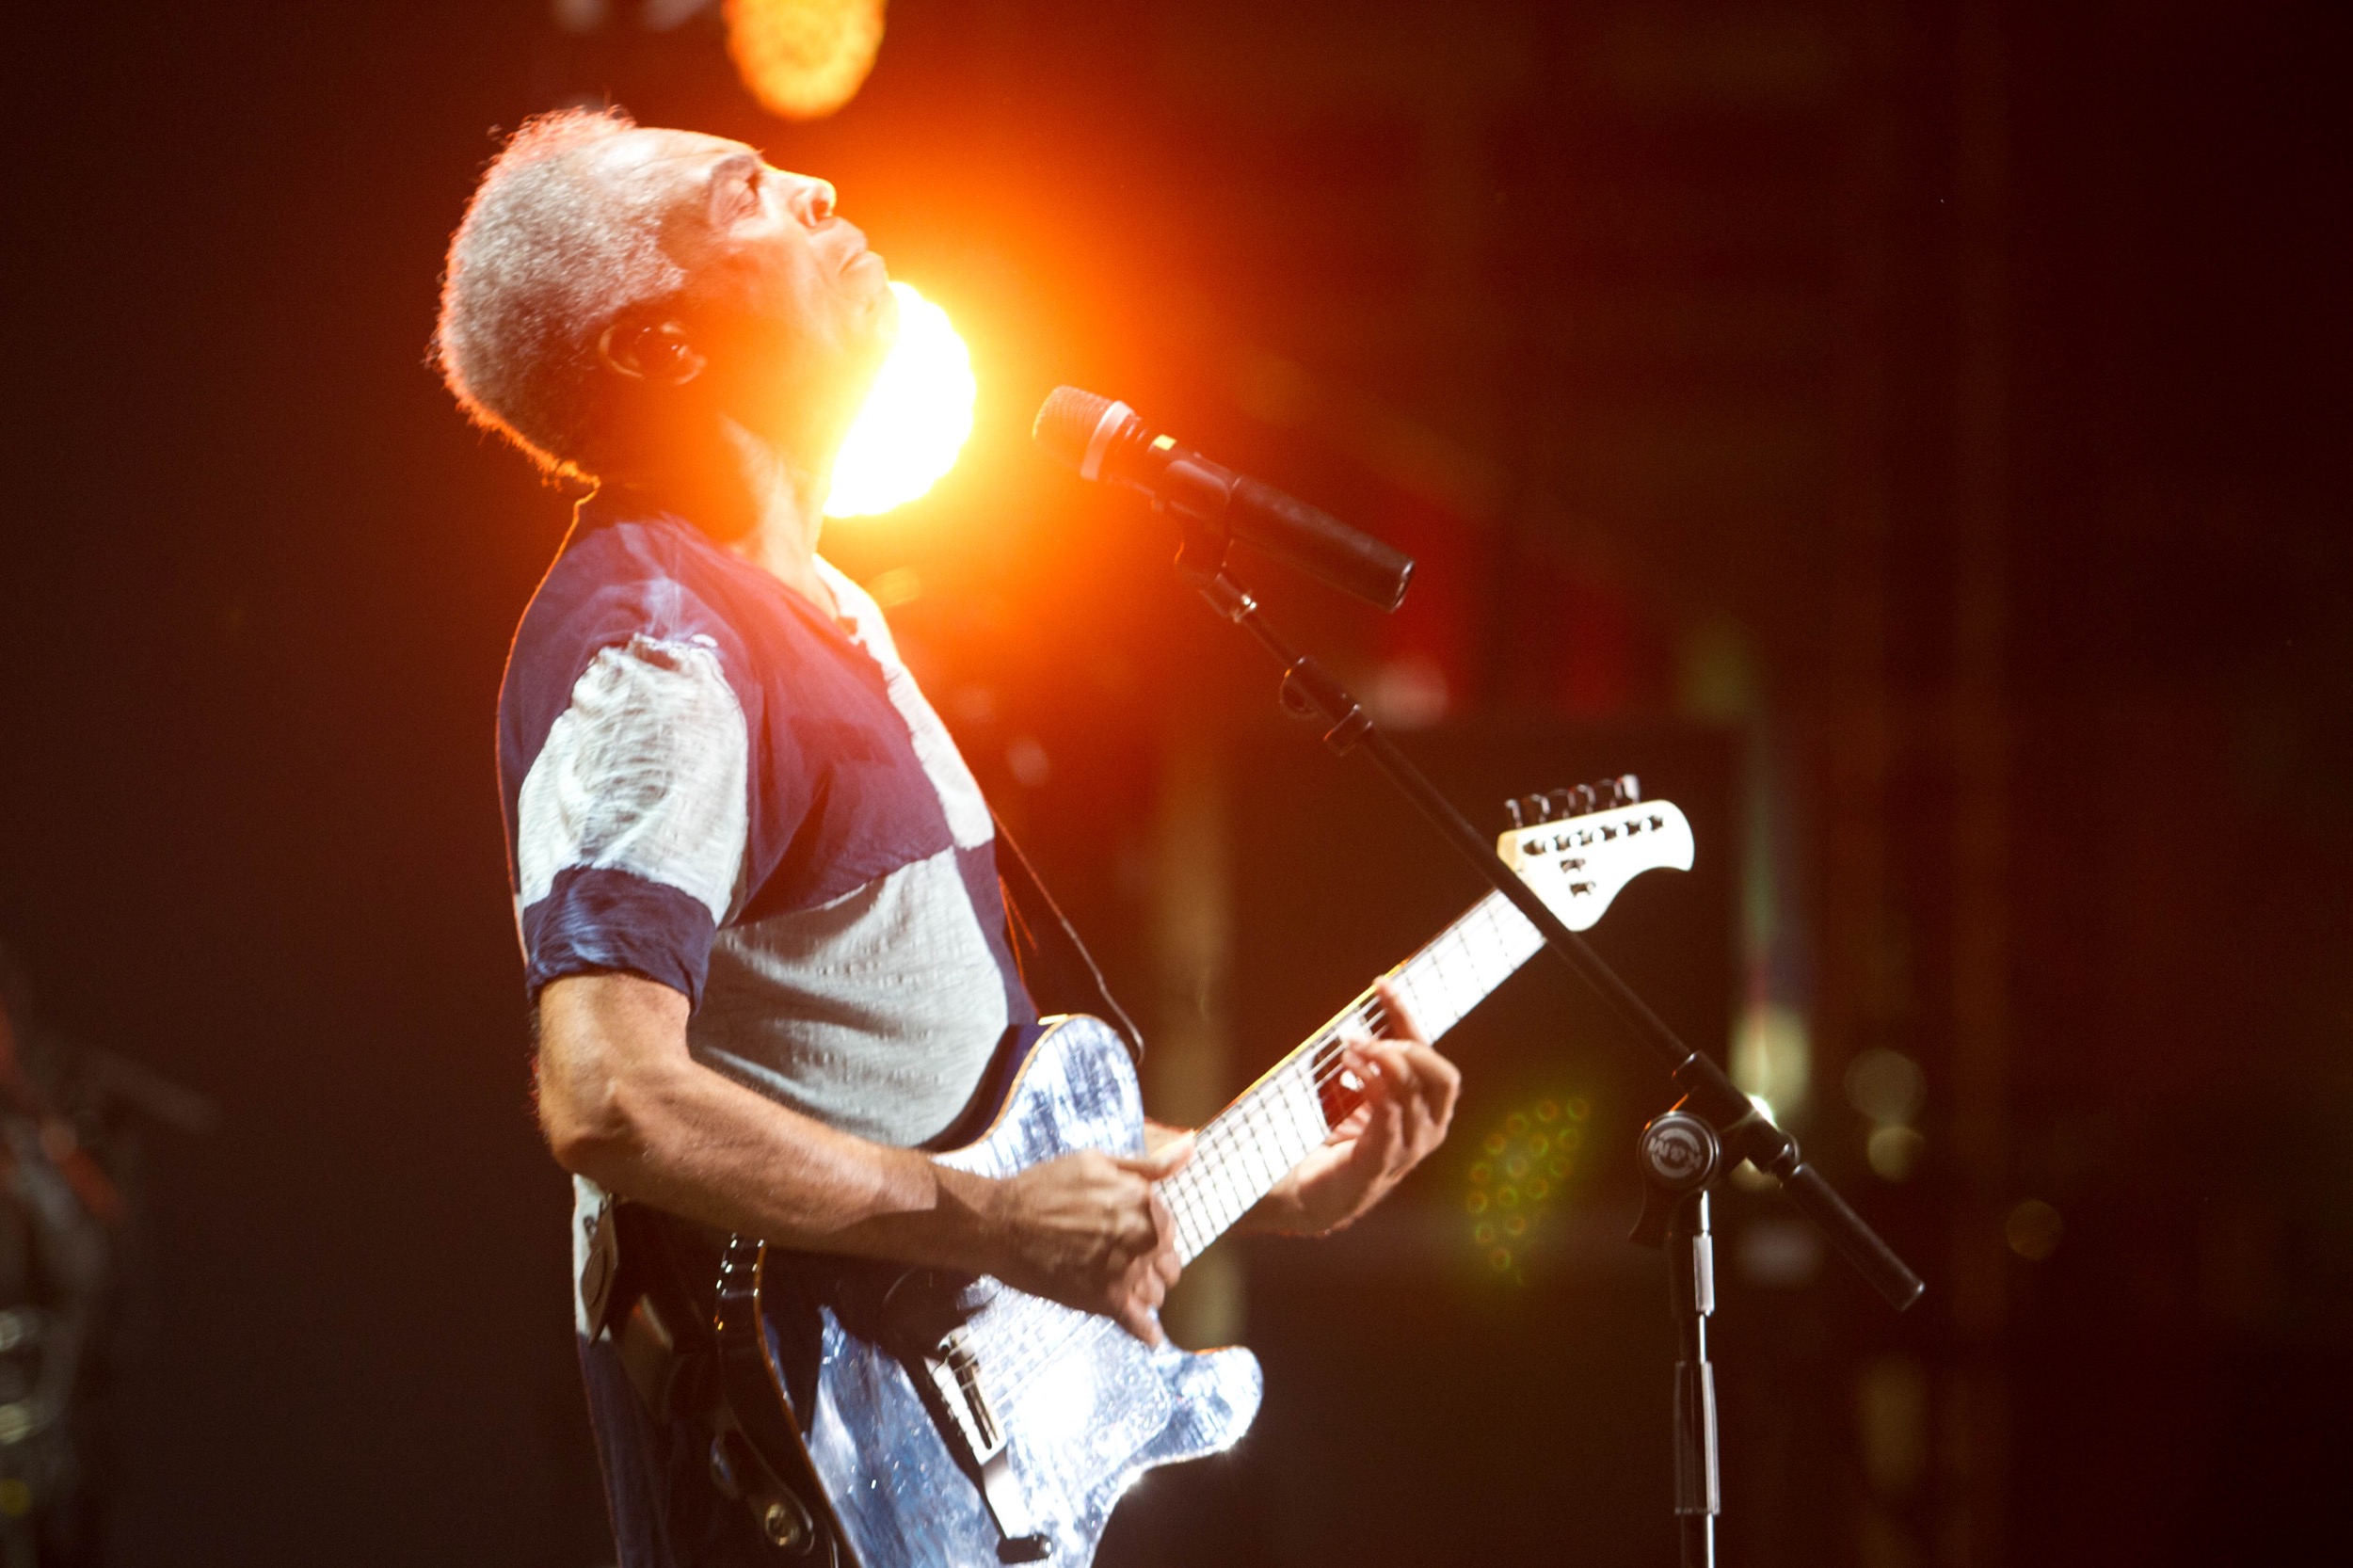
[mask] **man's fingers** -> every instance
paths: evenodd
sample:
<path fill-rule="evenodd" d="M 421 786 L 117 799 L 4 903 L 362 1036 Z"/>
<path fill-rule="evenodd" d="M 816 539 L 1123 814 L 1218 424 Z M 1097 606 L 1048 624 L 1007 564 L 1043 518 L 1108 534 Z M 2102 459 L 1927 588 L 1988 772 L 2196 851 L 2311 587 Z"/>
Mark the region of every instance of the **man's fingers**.
<path fill-rule="evenodd" d="M 1174 1256 L 1176 1243 L 1176 1223 L 1174 1215 L 1159 1190 L 1155 1188 L 1151 1191 L 1149 1209 L 1155 1232 L 1155 1252 Z"/>
<path fill-rule="evenodd" d="M 1368 1103 L 1368 1117 L 1350 1152 L 1350 1162 L 1384 1176 L 1394 1163 L 1398 1149 L 1404 1141 L 1404 1119 L 1401 1108 L 1391 1098 Z"/>
<path fill-rule="evenodd" d="M 1376 982 L 1376 990 L 1388 1018 L 1389 1027 L 1387 1032 L 1390 1037 L 1403 1039 L 1425 1047 L 1431 1044 L 1396 984 L 1393 977 L 1385 976 Z"/>
<path fill-rule="evenodd" d="M 1336 1126 L 1332 1128 L 1326 1138 L 1326 1143 L 1338 1143 L 1353 1139 L 1361 1135 L 1370 1112 L 1367 1104 L 1359 1103 Z"/>
<path fill-rule="evenodd" d="M 1177 1253 L 1177 1227 L 1173 1212 L 1156 1189 L 1151 1197 L 1151 1211 L 1156 1229 L 1157 1244 L 1149 1260 L 1162 1292 L 1174 1286 L 1179 1276 L 1181 1265 Z"/>
<path fill-rule="evenodd" d="M 1418 1086 L 1421 1075 L 1406 1046 L 1392 1040 L 1384 1039 L 1368 1042 L 1364 1048 L 1365 1055 L 1376 1069 L 1374 1093 L 1392 1099 L 1403 1098 L 1412 1096 Z"/>
<path fill-rule="evenodd" d="M 1138 1259 L 1125 1273 L 1119 1286 L 1120 1303 L 1114 1317 L 1146 1344 L 1159 1345 L 1165 1341 L 1157 1320 L 1157 1311 L 1165 1299 L 1170 1281 L 1161 1275 L 1159 1253 Z"/>
<path fill-rule="evenodd" d="M 1433 1086 L 1436 1118 L 1442 1130 L 1449 1124 L 1460 1096 L 1462 1081 L 1460 1067 L 1432 1048 L 1422 1048 L 1421 1072 L 1424 1080 Z"/>
<path fill-rule="evenodd" d="M 1416 1100 L 1429 1107 L 1432 1114 L 1442 1124 L 1449 1119 L 1461 1087 L 1460 1068 L 1430 1046 L 1384 1040 L 1368 1043 L 1364 1057 L 1374 1068 L 1368 1080 L 1371 1093 Z"/>
<path fill-rule="evenodd" d="M 1131 1299 L 1122 1303 L 1112 1315 L 1120 1325 L 1147 1346 L 1159 1347 L 1165 1342 L 1165 1337 L 1151 1311 L 1140 1303 Z"/>
<path fill-rule="evenodd" d="M 1153 1181 L 1162 1180 L 1183 1167 L 1191 1160 L 1197 1143 L 1197 1134 L 1189 1131 L 1170 1142 L 1158 1150 L 1136 1156 L 1111 1155 L 1112 1161 L 1122 1169 L 1141 1175 Z"/>

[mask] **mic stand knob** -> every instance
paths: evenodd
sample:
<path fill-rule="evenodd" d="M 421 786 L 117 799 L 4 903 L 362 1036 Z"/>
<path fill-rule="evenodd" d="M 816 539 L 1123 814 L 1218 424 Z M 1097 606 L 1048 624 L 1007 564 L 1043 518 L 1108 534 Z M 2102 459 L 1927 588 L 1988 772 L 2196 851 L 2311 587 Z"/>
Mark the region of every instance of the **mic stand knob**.
<path fill-rule="evenodd" d="M 1722 1149 L 1715 1130 L 1703 1117 L 1673 1109 L 1644 1127 L 1637 1148 L 1645 1184 L 1645 1204 L 1633 1239 L 1649 1245 L 1664 1244 L 1668 1255 L 1670 1310 L 1678 1331 L 1678 1355 L 1673 1381 L 1674 1494 L 1683 1568 L 1714 1568 L 1714 1522 L 1721 1510 L 1718 1424 L 1713 1371 L 1707 1351 L 1707 1320 L 1716 1308 L 1708 1188 L 1722 1165 Z"/>

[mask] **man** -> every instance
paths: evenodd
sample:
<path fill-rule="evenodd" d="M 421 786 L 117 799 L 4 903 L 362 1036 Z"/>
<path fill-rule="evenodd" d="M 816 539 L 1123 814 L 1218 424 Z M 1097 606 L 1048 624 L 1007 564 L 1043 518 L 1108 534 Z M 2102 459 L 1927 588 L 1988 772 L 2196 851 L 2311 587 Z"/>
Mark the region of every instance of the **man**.
<path fill-rule="evenodd" d="M 1152 1187 L 1189 1157 L 1190 1138 L 1155 1128 L 1145 1157 L 1073 1154 L 999 1182 L 945 1170 L 914 1148 L 954 1120 L 1009 1031 L 1036 1017 L 1007 945 L 988 812 L 952 742 L 899 659 L 875 602 L 815 553 L 832 459 L 896 329 L 885 267 L 821 180 L 775 170 L 743 144 L 576 110 L 527 123 L 487 170 L 449 250 L 438 339 L 441 368 L 461 407 L 548 469 L 599 483 L 519 628 L 501 697 L 499 756 L 518 911 L 536 1011 L 539 1119 L 557 1160 L 577 1177 L 584 1239 L 610 1193 L 788 1245 L 988 1273 L 1158 1339 L 1157 1309 L 1177 1274 L 1172 1220 Z M 1395 1037 L 1353 1044 L 1368 1103 L 1250 1216 L 1255 1228 L 1326 1232 L 1359 1216 L 1444 1137 L 1459 1080 L 1388 997 Z M 740 1520 L 703 1481 L 703 1449 L 639 1404 L 583 1310 L 577 1322 L 610 1503 L 627 1566 L 720 1560 Z"/>

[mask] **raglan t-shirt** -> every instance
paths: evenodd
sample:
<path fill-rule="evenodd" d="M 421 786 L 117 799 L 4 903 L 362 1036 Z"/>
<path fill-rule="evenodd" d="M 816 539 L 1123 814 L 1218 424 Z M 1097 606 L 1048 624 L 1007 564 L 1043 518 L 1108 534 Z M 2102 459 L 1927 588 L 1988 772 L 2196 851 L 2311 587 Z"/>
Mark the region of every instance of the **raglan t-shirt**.
<path fill-rule="evenodd" d="M 833 1127 L 878 1142 L 912 1146 L 943 1130 L 966 1104 L 1008 1028 L 1036 1019 L 1008 945 L 988 808 L 949 734 L 909 674 L 872 598 L 821 559 L 840 620 L 712 541 L 682 519 L 600 494 L 583 503 L 574 529 L 523 616 L 508 663 L 499 710 L 499 761 L 518 917 L 531 994 L 567 974 L 622 970 L 667 984 L 691 999 L 688 1044 L 698 1062 Z"/>

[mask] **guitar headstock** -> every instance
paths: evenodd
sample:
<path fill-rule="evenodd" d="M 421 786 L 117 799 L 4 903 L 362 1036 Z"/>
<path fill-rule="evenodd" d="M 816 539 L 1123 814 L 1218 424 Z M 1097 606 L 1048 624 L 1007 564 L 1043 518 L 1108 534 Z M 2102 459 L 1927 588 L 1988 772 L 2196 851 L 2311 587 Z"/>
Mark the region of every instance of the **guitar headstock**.
<path fill-rule="evenodd" d="M 1596 924 L 1619 890 L 1641 872 L 1661 868 L 1689 870 L 1695 850 L 1689 826 L 1679 808 L 1666 801 L 1641 801 L 1639 781 L 1632 775 L 1509 801 L 1506 808 L 1513 826 L 1498 838 L 1497 853 L 1571 930 L 1582 931 Z"/>

